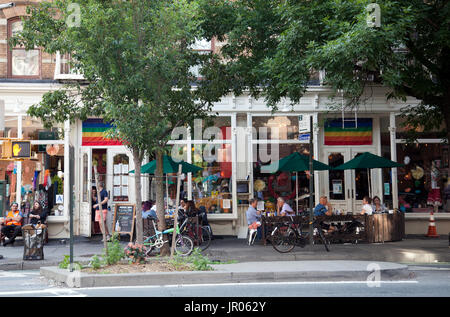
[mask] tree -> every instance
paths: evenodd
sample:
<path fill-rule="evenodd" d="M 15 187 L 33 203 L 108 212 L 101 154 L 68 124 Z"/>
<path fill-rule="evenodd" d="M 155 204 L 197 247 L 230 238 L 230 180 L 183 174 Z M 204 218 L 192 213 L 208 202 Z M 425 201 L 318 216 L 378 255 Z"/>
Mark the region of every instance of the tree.
<path fill-rule="evenodd" d="M 56 0 L 51 2 L 44 2 L 28 8 L 30 15 L 25 21 L 23 31 L 11 41 L 13 45 L 19 44 L 29 47 L 39 46 L 49 53 L 70 53 L 72 57 L 72 66 L 85 77 L 83 82 L 72 83 L 57 91 L 45 93 L 41 103 L 30 108 L 29 114 L 41 118 L 47 126 L 67 120 L 84 119 L 92 115 L 98 115 L 111 122 L 114 128 L 109 131 L 110 136 L 120 139 L 131 150 L 135 166 L 136 220 L 137 241 L 143 243 L 142 229 L 140 168 L 145 155 L 155 156 L 157 160 L 156 184 L 157 188 L 157 209 L 160 230 L 165 229 L 162 172 L 162 158 L 173 129 L 190 124 L 194 119 L 208 116 L 213 103 L 219 100 L 224 86 L 217 74 L 216 59 L 213 54 L 202 55 L 192 50 L 191 46 L 201 36 L 197 14 L 198 6 L 196 1 L 182 0 L 164 0 L 160 1 L 144 0 L 122 1 L 78 0 L 79 7 L 74 7 L 70 0 Z M 202 65 L 203 80 L 194 77 L 191 70 L 194 65 Z M 168 246 L 162 251 L 163 255 L 168 253 Z"/>
<path fill-rule="evenodd" d="M 253 96 L 264 95 L 270 106 L 276 108 L 276 104 L 282 97 L 288 97 L 294 103 L 299 101 L 306 89 L 312 70 L 326 70 L 325 85 L 329 85 L 334 91 L 333 96 L 343 93 L 346 100 L 346 107 L 352 108 L 358 106 L 366 88 L 375 85 L 383 85 L 391 89 L 386 98 L 399 98 L 405 100 L 407 96 L 413 96 L 421 102 L 418 106 L 405 107 L 402 112 L 411 127 L 423 126 L 425 130 L 439 129 L 444 120 L 446 128 L 444 134 L 450 139 L 450 0 L 378 0 L 374 6 L 371 0 L 316 0 L 244 0 L 240 1 L 218 0 L 203 0 L 201 7 L 205 20 L 202 24 L 206 35 L 228 41 L 221 51 L 228 62 L 226 74 L 233 84 L 228 87 L 239 94 L 243 89 L 249 89 Z M 382 18 L 379 25 L 372 20 L 376 17 Z"/>

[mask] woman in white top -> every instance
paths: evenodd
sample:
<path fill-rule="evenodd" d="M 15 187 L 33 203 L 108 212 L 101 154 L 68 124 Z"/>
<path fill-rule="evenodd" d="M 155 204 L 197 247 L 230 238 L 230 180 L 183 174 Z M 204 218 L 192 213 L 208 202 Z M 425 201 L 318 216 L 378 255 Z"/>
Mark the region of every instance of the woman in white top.
<path fill-rule="evenodd" d="M 360 214 L 362 215 L 366 214 L 368 215 L 372 215 L 373 211 L 373 209 L 371 203 L 371 198 L 367 196 L 366 195 L 363 199 L 363 203 L 362 210 Z"/>

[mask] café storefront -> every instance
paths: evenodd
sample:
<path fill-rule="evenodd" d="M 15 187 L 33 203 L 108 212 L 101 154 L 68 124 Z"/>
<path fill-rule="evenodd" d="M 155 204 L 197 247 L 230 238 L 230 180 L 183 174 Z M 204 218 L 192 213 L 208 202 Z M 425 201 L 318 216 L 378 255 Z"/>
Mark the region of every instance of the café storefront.
<path fill-rule="evenodd" d="M 261 172 L 261 166 L 296 152 L 309 155 L 309 141 L 302 132 L 302 119 L 310 115 L 314 118 L 313 149 L 315 159 L 332 166 L 341 164 L 364 152 L 370 152 L 406 164 L 402 169 L 371 169 L 373 196 L 378 196 L 389 209 L 397 208 L 405 213 L 406 234 L 426 234 L 431 200 L 439 205 L 435 216 L 438 233 L 450 231 L 450 214 L 444 190 L 448 185 L 449 163 L 449 148 L 437 134 L 425 134 L 415 143 L 408 143 L 405 130 L 398 115 L 402 106 L 416 102 L 413 98 L 405 103 L 385 102 L 385 89 L 379 88 L 357 113 L 330 112 L 329 89 L 319 86 L 310 88 L 300 102 L 292 107 L 286 102 L 280 103 L 278 112 L 272 113 L 263 100 L 256 100 L 246 95 L 225 97 L 214 106 L 214 113 L 218 113 L 212 124 L 223 133 L 211 141 L 206 130 L 208 123 L 203 123 L 201 133 L 192 131 L 183 138 L 175 138 L 169 143 L 184 150 L 183 159 L 204 168 L 197 175 L 184 175 L 183 187 L 186 197 L 194 200 L 197 206 L 205 205 L 214 234 L 245 237 L 247 233 L 246 212 L 249 197 L 257 197 L 264 201 L 264 210 L 272 210 L 276 197 L 284 196 L 295 210 L 295 184 L 298 188 L 298 209 L 302 210 L 308 206 L 309 172 L 266 174 Z M 111 196 L 110 206 L 113 211 L 115 203 L 134 202 L 134 175 L 127 172 L 134 168 L 131 152 L 119 143 L 91 142 L 97 127 L 101 120 L 95 119 L 63 126 L 47 132 L 38 121 L 27 116 L 26 111 L 29 106 L 38 102 L 44 92 L 54 88 L 47 85 L 29 92 L 22 106 L 17 108 L 18 88 L 24 94 L 24 88 L 9 86 L 4 89 L 6 102 L 6 133 L 13 137 L 21 133 L 24 138 L 32 140 L 34 157 L 29 163 L 3 164 L 0 171 L 6 192 L 4 206 L 12 199 L 24 200 L 28 189 L 34 190 L 34 173 L 38 172 L 39 184 L 44 185 L 46 172 L 57 186 L 53 186 L 64 199 L 56 205 L 56 193 L 51 193 L 53 205 L 49 220 L 49 238 L 68 238 L 68 219 L 70 204 L 71 181 L 75 189 L 74 204 L 75 234 L 89 236 L 94 232 L 91 205 L 91 189 L 94 183 L 92 166 L 94 162 Z M 360 210 L 362 197 L 368 194 L 368 170 L 315 171 L 315 202 L 324 194 L 336 208 L 342 211 L 356 213 Z M 143 200 L 154 199 L 154 190 L 150 176 L 142 176 Z M 207 145 L 214 145 L 215 160 L 208 159 L 204 154 Z M 335 143 L 335 134 L 346 134 L 344 143 Z M 174 186 L 168 182 L 169 197 L 175 198 Z M 345 128 L 353 120 L 361 130 Z M 344 131 L 333 131 L 333 125 L 341 126 L 344 119 Z M 59 185 L 58 176 L 64 181 Z"/>

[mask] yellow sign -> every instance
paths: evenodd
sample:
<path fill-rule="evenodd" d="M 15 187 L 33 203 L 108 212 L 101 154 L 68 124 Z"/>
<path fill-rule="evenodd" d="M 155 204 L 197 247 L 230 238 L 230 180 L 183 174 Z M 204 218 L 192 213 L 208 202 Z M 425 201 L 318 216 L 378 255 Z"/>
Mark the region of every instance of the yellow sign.
<path fill-rule="evenodd" d="M 12 158 L 30 158 L 31 156 L 31 145 L 30 141 L 12 141 Z"/>
<path fill-rule="evenodd" d="M 3 139 L 1 159 L 6 160 L 12 160 L 29 159 L 31 156 L 31 145 L 30 141 Z"/>

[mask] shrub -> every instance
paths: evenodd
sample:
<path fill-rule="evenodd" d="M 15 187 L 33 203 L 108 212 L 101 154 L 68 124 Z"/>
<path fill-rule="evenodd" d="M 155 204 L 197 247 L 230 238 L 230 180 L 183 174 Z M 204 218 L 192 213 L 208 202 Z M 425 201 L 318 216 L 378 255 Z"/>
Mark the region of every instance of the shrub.
<path fill-rule="evenodd" d="M 131 262 L 136 263 L 141 263 L 145 262 L 145 258 L 146 254 L 144 245 L 135 243 L 136 244 L 130 243 L 129 243 L 125 249 L 124 251 L 126 256 L 128 257 Z"/>
<path fill-rule="evenodd" d="M 111 238 L 111 241 L 107 243 L 108 256 L 106 256 L 106 253 L 104 249 L 104 252 L 103 257 L 106 265 L 113 265 L 117 263 L 122 259 L 125 258 L 125 254 L 123 249 L 118 238 L 118 234 L 114 233 Z"/>

